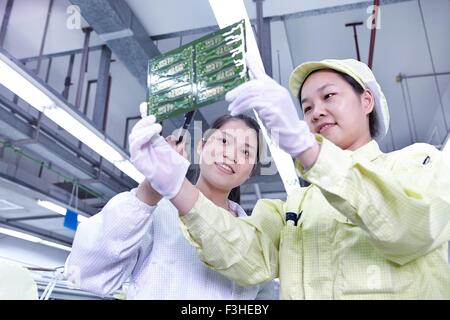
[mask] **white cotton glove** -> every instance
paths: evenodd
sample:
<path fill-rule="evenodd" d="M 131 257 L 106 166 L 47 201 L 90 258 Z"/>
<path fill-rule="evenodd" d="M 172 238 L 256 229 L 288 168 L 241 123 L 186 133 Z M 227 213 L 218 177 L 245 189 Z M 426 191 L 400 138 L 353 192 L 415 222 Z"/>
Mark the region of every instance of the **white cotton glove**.
<path fill-rule="evenodd" d="M 129 140 L 131 160 L 133 164 L 146 178 L 154 190 L 166 198 L 171 199 L 177 195 L 183 182 L 190 163 L 182 156 L 175 151 L 164 138 L 159 135 L 162 129 L 161 125 L 156 122 L 156 118 L 151 115 L 140 120 L 133 128 L 129 136 Z"/>
<path fill-rule="evenodd" d="M 260 68 L 252 65 L 249 59 L 247 62 L 249 69 L 253 75 L 253 79 L 241 85 L 227 93 L 225 99 L 230 103 L 228 109 L 232 116 L 243 113 L 252 109 L 255 109 L 258 115 L 271 136 L 273 142 L 279 145 L 279 147 L 294 157 L 298 155 L 315 144 L 315 137 L 310 131 L 306 123 L 298 118 L 296 108 L 287 89 L 281 86 L 271 78 Z"/>

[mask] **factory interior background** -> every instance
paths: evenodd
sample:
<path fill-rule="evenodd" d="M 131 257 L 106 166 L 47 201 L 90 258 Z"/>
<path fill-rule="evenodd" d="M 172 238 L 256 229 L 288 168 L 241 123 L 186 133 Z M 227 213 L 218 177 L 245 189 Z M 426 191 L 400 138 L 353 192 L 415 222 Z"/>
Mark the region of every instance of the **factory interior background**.
<path fill-rule="evenodd" d="M 127 137 L 133 126 L 140 118 L 138 106 L 147 96 L 147 68 L 148 60 L 219 29 L 208 0 L 122 0 L 0 0 L 0 59 L 14 61 L 14 69 L 21 70 L 43 92 L 50 92 L 92 133 L 117 150 L 126 159 L 129 154 Z M 244 0 L 255 33 L 263 44 L 260 49 L 266 72 L 287 89 L 289 75 L 298 64 L 310 60 L 355 58 L 370 64 L 389 102 L 391 116 L 389 134 L 380 142 L 381 151 L 388 152 L 419 142 L 430 143 L 443 151 L 450 131 L 450 0 L 381 0 L 375 38 L 371 41 L 372 30 L 368 27 L 373 1 L 349 0 Z M 50 299 L 101 299 L 96 295 L 73 288 L 62 279 L 55 280 L 55 274 L 63 267 L 76 232 L 67 226 L 68 214 L 74 212 L 79 223 L 96 214 L 116 194 L 136 187 L 137 183 L 127 169 L 113 164 L 85 141 L 76 139 L 73 134 L 4 86 L 0 80 L 0 258 L 11 260 L 29 268 L 42 294 L 51 281 L 56 281 Z M 276 170 L 271 175 L 255 175 L 241 187 L 241 204 L 249 214 L 259 198 L 285 199 L 287 195 L 285 185 Z M 206 129 L 219 115 L 228 113 L 225 100 L 197 110 L 194 120 Z M 184 118 L 180 116 L 163 121 L 163 136 L 182 126 Z M 121 298 L 119 293 L 104 298 Z M 191 136 L 199 128 L 191 127 Z"/>

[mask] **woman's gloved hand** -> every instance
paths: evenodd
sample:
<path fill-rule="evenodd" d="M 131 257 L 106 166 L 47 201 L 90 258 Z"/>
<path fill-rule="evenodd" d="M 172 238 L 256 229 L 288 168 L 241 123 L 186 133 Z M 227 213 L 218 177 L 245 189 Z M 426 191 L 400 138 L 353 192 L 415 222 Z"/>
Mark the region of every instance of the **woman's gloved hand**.
<path fill-rule="evenodd" d="M 278 143 L 279 147 L 294 157 L 316 144 L 314 135 L 310 131 L 307 124 L 299 118 L 294 104 L 287 89 L 281 86 L 271 78 L 260 68 L 252 65 L 251 61 L 247 60 L 248 67 L 254 78 L 227 93 L 225 99 L 230 103 L 228 109 L 232 115 L 240 114 L 250 110 L 255 109 L 264 125 L 269 132 L 274 143 Z"/>
<path fill-rule="evenodd" d="M 178 136 L 182 133 L 182 129 L 178 129 L 174 131 L 172 135 L 167 136 L 165 139 L 174 150 L 185 158 L 189 160 L 189 155 L 186 149 L 187 147 L 186 142 L 187 144 L 187 134 L 184 134 L 182 140 L 179 144 L 178 141 L 177 135 Z M 141 118 L 145 118 L 148 117 L 147 111 L 148 105 L 147 107 L 147 102 L 142 102 L 139 107 Z"/>
<path fill-rule="evenodd" d="M 129 136 L 129 140 L 131 161 L 134 165 L 146 178 L 154 190 L 166 198 L 170 199 L 177 195 L 183 182 L 190 163 L 183 156 L 176 152 L 168 142 L 164 138 L 159 135 L 162 129 L 161 125 L 156 122 L 156 118 L 151 115 L 140 120 L 133 128 Z"/>

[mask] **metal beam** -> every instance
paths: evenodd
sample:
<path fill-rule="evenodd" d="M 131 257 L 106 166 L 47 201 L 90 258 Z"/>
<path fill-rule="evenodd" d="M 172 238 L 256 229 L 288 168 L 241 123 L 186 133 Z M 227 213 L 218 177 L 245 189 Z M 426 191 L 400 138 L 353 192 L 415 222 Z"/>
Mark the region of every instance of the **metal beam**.
<path fill-rule="evenodd" d="M 106 112 L 109 83 L 109 76 L 111 60 L 111 50 L 105 45 L 102 50 L 101 55 L 99 68 L 96 89 L 95 101 L 93 113 L 93 123 L 99 130 L 103 130 L 104 117 L 106 116 Z"/>
<path fill-rule="evenodd" d="M 49 219 L 58 218 L 64 218 L 64 216 L 59 214 L 53 214 L 49 215 L 31 216 L 22 217 L 18 218 L 8 218 L 7 217 L 6 222 L 8 222 L 24 221 L 35 220 Z"/>
<path fill-rule="evenodd" d="M 46 73 L 44 82 L 45 81 L 47 84 L 49 81 L 50 73 L 53 59 L 51 58 L 49 58 L 48 61 Z"/>
<path fill-rule="evenodd" d="M 411 144 L 415 142 L 416 140 L 414 136 L 413 129 L 411 122 L 410 111 L 409 113 L 410 108 L 409 105 L 410 99 L 408 100 L 406 95 L 407 95 L 406 89 L 404 88 L 403 81 L 399 84 L 401 85 L 402 95 L 404 103 L 405 113 L 406 111 L 406 116 L 408 127 Z"/>
<path fill-rule="evenodd" d="M 292 47 L 292 41 L 290 35 L 289 31 L 288 33 L 287 25 L 285 20 L 282 20 L 283 25 L 287 41 L 288 51 L 289 51 L 289 55 L 291 62 L 292 69 L 296 67 L 294 64 L 293 56 L 294 58 Z M 279 72 L 281 72 L 281 70 L 279 67 Z M 281 82 L 280 83 L 281 85 Z"/>
<path fill-rule="evenodd" d="M 15 0 L 8 0 L 7 4 L 6 5 L 4 14 L 1 27 L 0 30 L 0 47 L 3 47 L 6 36 L 7 28 L 8 28 L 9 20 L 13 5 L 14 1 Z"/>
<path fill-rule="evenodd" d="M 156 41 L 167 39 L 175 38 L 193 35 L 200 34 L 205 34 L 214 32 L 220 29 L 219 28 L 216 24 L 215 26 L 210 26 L 182 31 L 163 34 L 158 35 L 150 36 L 151 40 Z"/>
<path fill-rule="evenodd" d="M 262 32 L 261 37 L 262 39 L 260 47 L 261 57 L 265 68 L 266 74 L 267 74 L 271 77 L 273 76 L 272 61 L 272 48 L 271 43 L 272 45 L 271 36 L 271 29 L 270 25 L 271 23 L 269 18 L 264 18 L 262 22 Z"/>
<path fill-rule="evenodd" d="M 102 131 L 106 133 L 107 117 L 109 109 L 109 101 L 111 94 L 112 81 L 112 77 L 110 73 L 107 80 L 106 98 L 105 103 L 105 111 L 103 115 L 102 127 Z"/>
<path fill-rule="evenodd" d="M 272 65 L 271 44 L 270 21 L 268 18 L 264 18 L 263 11 L 263 0 L 254 0 L 256 7 L 257 16 L 256 20 L 257 34 L 257 41 L 262 60 L 265 70 L 266 74 L 272 77 Z"/>
<path fill-rule="evenodd" d="M 73 68 L 74 64 L 75 54 L 71 54 L 70 57 L 69 62 L 68 69 L 64 83 L 64 89 L 62 93 L 62 96 L 67 100 L 68 100 L 70 87 L 73 83 L 72 82 L 72 78 Z M 52 59 L 52 57 L 48 58 L 51 59 Z"/>
<path fill-rule="evenodd" d="M 68 56 L 74 54 L 74 55 L 79 54 L 83 52 L 84 48 L 80 48 L 82 49 L 77 49 L 65 51 L 42 55 L 42 59 L 50 58 L 54 58 Z M 19 59 L 23 64 L 30 62 L 35 61 L 39 59 L 39 56 L 34 56 L 30 57 Z M 96 45 L 98 46 L 93 46 L 88 49 L 89 53 L 103 49 L 103 45 Z"/>
<path fill-rule="evenodd" d="M 263 1 L 265 0 L 252 0 L 255 2 L 256 6 L 256 15 L 257 15 L 256 19 L 257 33 L 256 37 L 259 49 L 261 52 L 261 45 L 263 40 L 262 36 L 263 30 L 262 32 L 263 18 Z"/>
<path fill-rule="evenodd" d="M 36 74 L 39 74 L 40 70 L 41 63 L 42 61 L 42 57 L 45 45 L 46 39 L 47 36 L 49 23 L 52 9 L 54 0 L 49 0 L 49 2 L 47 14 L 45 22 L 44 30 L 41 42 L 38 59 L 37 61 Z"/>
<path fill-rule="evenodd" d="M 450 72 L 438 72 L 436 73 L 432 73 L 418 74 L 408 75 L 400 73 L 396 78 L 397 82 L 401 82 L 403 79 L 416 78 L 424 77 L 437 76 L 446 75 L 450 75 Z"/>
<path fill-rule="evenodd" d="M 80 7 L 80 11 L 83 17 L 89 24 L 106 43 L 114 53 L 137 79 L 142 86 L 146 87 L 147 75 L 147 66 L 149 58 L 159 55 L 159 51 L 154 43 L 148 39 L 148 35 L 145 29 L 138 19 L 133 13 L 125 1 L 109 0 L 98 0 L 94 1 L 88 0 L 70 0 L 71 3 Z"/>
<path fill-rule="evenodd" d="M 141 119 L 141 116 L 135 116 L 131 117 L 127 117 L 126 120 L 124 136 L 123 144 L 123 148 L 126 149 L 128 148 L 128 134 L 130 122 L 130 120 L 136 120 Z"/>
<path fill-rule="evenodd" d="M 78 85 L 76 95 L 75 104 L 75 108 L 80 109 L 83 89 L 84 83 L 84 77 L 87 71 L 88 67 L 89 46 L 90 36 L 91 31 L 92 33 L 92 28 L 84 28 L 83 31 L 85 34 L 81 63 L 80 64 L 80 69 L 78 81 Z"/>
<path fill-rule="evenodd" d="M 23 231 L 39 237 L 45 240 L 55 241 L 59 243 L 59 244 L 71 246 L 73 241 L 73 240 L 68 237 L 57 234 L 53 232 L 48 231 L 28 225 L 23 224 L 19 222 L 7 222 L 5 218 L 0 218 L 0 225 L 3 225 L 7 227 L 11 227 L 18 231 Z"/>
<path fill-rule="evenodd" d="M 87 85 L 85 97 L 85 101 L 84 106 L 82 110 L 82 113 L 85 114 L 87 113 L 89 104 L 89 100 L 91 88 L 92 84 L 97 83 L 97 79 L 90 79 L 92 80 L 88 80 Z"/>

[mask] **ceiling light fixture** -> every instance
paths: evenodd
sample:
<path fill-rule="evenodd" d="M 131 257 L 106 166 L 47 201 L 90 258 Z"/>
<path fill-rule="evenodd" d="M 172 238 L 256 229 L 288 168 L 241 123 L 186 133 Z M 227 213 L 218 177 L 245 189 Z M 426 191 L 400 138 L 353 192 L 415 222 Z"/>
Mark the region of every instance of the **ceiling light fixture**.
<path fill-rule="evenodd" d="M 67 212 L 67 208 L 65 208 L 57 204 L 50 201 L 37 199 L 37 203 L 38 205 L 52 211 L 62 215 L 65 216 Z M 86 220 L 88 218 L 87 217 L 80 215 L 77 211 L 77 218 L 80 223 Z"/>
<path fill-rule="evenodd" d="M 3 234 L 13 237 L 28 241 L 35 243 L 37 243 L 56 248 L 70 252 L 71 251 L 71 247 L 63 245 L 53 242 L 41 239 L 41 238 L 25 233 L 10 229 L 2 227 L 0 227 L 0 233 Z"/>
<path fill-rule="evenodd" d="M 245 20 L 246 30 L 247 57 L 264 69 L 264 67 L 253 31 L 243 0 L 229 0 L 225 1 L 221 0 L 209 0 L 210 5 L 216 18 L 219 27 L 222 28 L 242 20 Z M 256 118 L 259 124 L 264 137 L 269 147 L 272 156 L 284 185 L 287 194 L 296 187 L 299 187 L 299 182 L 291 156 L 273 144 L 263 124 L 255 112 Z"/>
<path fill-rule="evenodd" d="M 47 87 L 32 75 L 18 62 L 8 54 L 4 50 L 0 49 L 0 83 L 39 111 L 102 157 L 111 163 L 124 173 L 134 180 L 139 183 L 144 180 L 144 176 L 133 166 L 125 152 L 116 146 L 89 123 L 71 109 L 71 107 Z"/>

